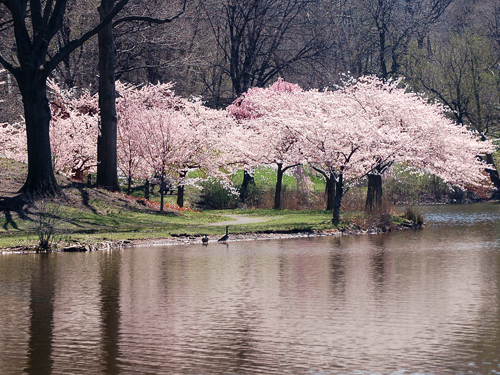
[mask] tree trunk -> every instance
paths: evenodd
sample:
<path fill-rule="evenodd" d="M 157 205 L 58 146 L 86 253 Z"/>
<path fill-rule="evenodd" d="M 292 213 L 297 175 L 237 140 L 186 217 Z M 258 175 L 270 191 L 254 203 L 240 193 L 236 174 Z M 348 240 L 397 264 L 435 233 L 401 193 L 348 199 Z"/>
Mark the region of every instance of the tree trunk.
<path fill-rule="evenodd" d="M 249 185 L 255 185 L 255 181 L 253 176 L 246 170 L 244 170 L 243 182 L 240 188 L 240 200 L 243 202 L 247 199 L 248 195 L 248 189 Z"/>
<path fill-rule="evenodd" d="M 144 192 L 144 196 L 146 200 L 149 200 L 150 196 L 150 184 L 148 179 L 146 179 L 145 184 L 145 188 L 144 186 L 145 191 Z"/>
<path fill-rule="evenodd" d="M 178 187 L 177 204 L 179 207 L 183 207 L 184 205 L 184 185 L 179 185 Z"/>
<path fill-rule="evenodd" d="M 101 187 L 115 191 L 120 191 L 117 174 L 117 124 L 116 101 L 115 78 L 115 70 L 116 60 L 112 29 L 112 24 L 110 23 L 98 33 L 99 57 L 99 98 L 100 120 L 100 130 L 97 143 L 97 161 L 98 159 L 96 184 Z M 115 0 L 101 0 L 101 5 L 99 11 L 101 21 L 109 12 L 113 7 Z"/>
<path fill-rule="evenodd" d="M 164 188 L 165 178 L 163 173 L 161 174 L 160 183 L 160 212 L 163 212 L 164 208 Z"/>
<path fill-rule="evenodd" d="M 60 194 L 60 189 L 56 181 L 53 169 L 49 130 L 51 115 L 49 104 L 46 93 L 46 76 L 38 71 L 34 71 L 29 74 L 24 74 L 18 77 L 18 83 L 22 96 L 26 127 L 28 159 L 28 174 L 25 182 L 21 190 L 22 193 L 32 196 L 56 196 Z"/>
<path fill-rule="evenodd" d="M 333 217 L 332 221 L 334 225 L 338 225 L 340 220 L 340 212 L 341 202 L 344 190 L 343 181 L 343 175 L 344 174 L 340 173 L 336 182 L 335 197 L 333 213 Z"/>
<path fill-rule="evenodd" d="M 131 196 L 130 195 L 131 191 L 132 180 L 132 177 L 130 176 L 128 176 L 127 183 L 127 195 Z"/>
<path fill-rule="evenodd" d="M 326 210 L 332 210 L 334 206 L 335 196 L 335 181 L 336 183 L 335 177 L 332 172 L 331 174 L 330 172 L 330 176 L 326 178 L 326 185 L 325 189 L 326 201 Z"/>
<path fill-rule="evenodd" d="M 282 164 L 278 162 L 277 179 L 275 192 L 274 205 L 273 209 L 281 209 L 281 200 L 282 180 L 283 173 Z"/>
<path fill-rule="evenodd" d="M 179 207 L 183 207 L 184 205 L 184 185 L 181 183 L 178 187 L 177 204 Z M 182 180 L 186 175 L 185 171 L 179 174 Z"/>
<path fill-rule="evenodd" d="M 379 174 L 368 174 L 368 185 L 367 196 L 365 206 L 365 211 L 368 213 L 372 213 L 376 209 L 381 209 L 382 205 L 382 193 L 383 195 L 382 186 L 382 176 Z"/>

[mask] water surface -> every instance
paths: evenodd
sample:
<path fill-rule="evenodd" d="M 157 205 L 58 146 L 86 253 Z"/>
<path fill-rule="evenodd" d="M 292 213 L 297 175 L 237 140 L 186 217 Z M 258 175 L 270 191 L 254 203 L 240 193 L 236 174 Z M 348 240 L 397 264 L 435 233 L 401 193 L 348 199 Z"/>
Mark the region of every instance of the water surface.
<path fill-rule="evenodd" d="M 500 373 L 500 206 L 470 205 L 421 207 L 429 226 L 422 230 L 402 231 L 381 235 L 311 238 L 187 246 L 155 247 L 72 254 L 61 253 L 46 255 L 0 255 L 0 369 L 2 374 L 274 374 L 389 374 L 424 373 L 429 374 Z"/>

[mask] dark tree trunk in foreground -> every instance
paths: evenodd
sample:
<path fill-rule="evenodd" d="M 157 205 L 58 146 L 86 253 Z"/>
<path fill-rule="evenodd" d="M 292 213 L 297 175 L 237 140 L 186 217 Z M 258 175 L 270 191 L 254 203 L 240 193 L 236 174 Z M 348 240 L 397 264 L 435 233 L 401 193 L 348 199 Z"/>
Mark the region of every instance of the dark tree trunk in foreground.
<path fill-rule="evenodd" d="M 381 209 L 382 205 L 382 193 L 383 195 L 382 186 L 382 176 L 379 174 L 367 174 L 368 182 L 368 186 L 367 197 L 365 205 L 365 211 L 369 213 L 374 212 L 372 211 Z"/>
<path fill-rule="evenodd" d="M 277 179 L 275 191 L 274 205 L 273 209 L 281 209 L 281 198 L 282 182 L 282 178 L 284 170 L 282 168 L 282 164 L 278 162 Z"/>
<path fill-rule="evenodd" d="M 330 175 L 326 177 L 325 195 L 326 197 L 326 210 L 333 210 L 335 198 L 335 187 L 336 181 L 335 177 L 332 172 Z"/>
<path fill-rule="evenodd" d="M 340 210 L 342 197 L 344 192 L 343 175 L 341 172 L 338 177 L 336 182 L 335 197 L 333 213 L 333 218 L 332 220 L 333 224 L 338 225 L 340 221 Z"/>
<path fill-rule="evenodd" d="M 46 93 L 46 75 L 37 68 L 33 68 L 28 74 L 23 74 L 18 77 L 18 83 L 23 99 L 27 138 L 28 162 L 28 174 L 25 182 L 21 190 L 22 193 L 32 196 L 55 196 L 60 194 L 60 189 L 56 181 L 53 169 L 50 143 L 49 130 L 51 115 L 49 104 Z"/>
<path fill-rule="evenodd" d="M 61 29 L 66 12 L 67 0 L 55 0 L 47 1 L 35 0 L 25 1 L 3 0 L 1 9 L 10 13 L 14 30 L 15 46 L 15 57 L 8 57 L 0 54 L 0 62 L 16 79 L 23 99 L 27 137 L 28 161 L 28 175 L 26 181 L 21 190 L 24 194 L 44 196 L 56 195 L 60 193 L 60 189 L 56 182 L 53 170 L 49 136 L 50 110 L 46 92 L 46 80 L 59 63 L 69 56 L 72 52 L 96 34 L 127 4 L 128 0 L 119 0 L 116 6 L 102 19 L 100 23 L 83 34 L 77 39 L 57 47 L 57 43 L 52 43 L 54 38 Z M 49 45 L 55 46 L 57 49 L 48 53 Z"/>
<path fill-rule="evenodd" d="M 100 120 L 100 130 L 97 142 L 97 178 L 96 182 L 97 186 L 114 191 L 120 191 L 117 174 L 117 122 L 115 81 L 116 51 L 114 43 L 111 22 L 98 33 L 99 57 L 99 98 Z M 103 20 L 113 7 L 115 0 L 101 0 L 101 6 L 99 7 L 100 19 Z"/>

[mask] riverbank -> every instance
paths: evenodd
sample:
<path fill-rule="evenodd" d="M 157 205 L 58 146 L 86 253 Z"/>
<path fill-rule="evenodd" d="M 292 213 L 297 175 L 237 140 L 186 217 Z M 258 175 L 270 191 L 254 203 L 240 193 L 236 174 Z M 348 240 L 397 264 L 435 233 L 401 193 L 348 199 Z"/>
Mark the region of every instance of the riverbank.
<path fill-rule="evenodd" d="M 271 231 L 234 233 L 230 233 L 229 238 L 225 243 L 218 242 L 220 235 L 212 235 L 208 236 L 208 243 L 202 243 L 203 235 L 193 235 L 181 234 L 168 237 L 158 238 L 152 238 L 112 240 L 97 242 L 61 242 L 55 245 L 52 251 L 59 252 L 80 252 L 130 248 L 153 247 L 187 245 L 196 245 L 213 246 L 228 245 L 233 242 L 254 241 L 266 241 L 270 240 L 304 238 L 316 237 L 381 234 L 394 231 L 413 229 L 421 229 L 425 224 L 420 225 L 407 220 L 400 223 L 382 227 L 374 227 L 364 228 L 355 226 L 350 228 L 338 229 L 322 230 L 300 231 L 296 230 L 280 231 Z M 0 248 L 0 254 L 27 253 L 32 253 L 37 251 L 37 245 L 34 243 L 30 245 L 23 245 L 4 248 Z M 254 223 L 257 218 L 240 217 L 240 220 L 250 219 Z"/>
<path fill-rule="evenodd" d="M 147 246 L 201 243 L 202 236 L 208 235 L 210 245 L 224 234 L 226 225 L 230 226 L 230 242 L 235 241 L 318 236 L 374 233 L 412 226 L 411 221 L 397 214 L 391 215 L 387 214 L 368 216 L 361 212 L 344 212 L 340 224 L 332 224 L 332 212 L 325 210 L 287 210 L 253 209 L 213 210 L 198 211 L 167 204 L 164 212 L 158 212 L 158 202 L 130 197 L 122 193 L 111 192 L 69 180 L 62 176 L 56 176 L 64 196 L 54 200 L 29 200 L 17 193 L 22 185 L 26 171 L 26 165 L 0 158 L 0 175 L 2 179 L 0 186 L 0 252 L 33 252 L 40 243 L 39 233 L 51 233 L 49 240 L 51 248 L 57 251 L 83 251 L 128 246 Z"/>

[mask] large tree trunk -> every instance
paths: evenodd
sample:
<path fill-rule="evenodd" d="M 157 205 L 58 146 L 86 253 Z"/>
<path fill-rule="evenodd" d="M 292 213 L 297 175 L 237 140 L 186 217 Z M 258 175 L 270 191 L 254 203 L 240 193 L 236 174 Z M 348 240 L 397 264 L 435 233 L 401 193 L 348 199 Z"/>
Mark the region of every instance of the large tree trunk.
<path fill-rule="evenodd" d="M 281 209 L 281 200 L 282 180 L 283 173 L 282 164 L 278 162 L 277 179 L 275 192 L 274 205 L 273 209 Z"/>
<path fill-rule="evenodd" d="M 50 143 L 49 128 L 51 116 L 49 104 L 46 93 L 46 76 L 38 72 L 32 72 L 32 74 L 24 74 L 18 77 L 18 83 L 22 96 L 26 127 L 28 159 L 28 174 L 25 182 L 21 190 L 22 193 L 32 196 L 55 196 L 60 194 L 60 189 L 56 181 L 53 169 Z"/>
<path fill-rule="evenodd" d="M 382 186 L 382 176 L 379 174 L 368 174 L 368 188 L 366 201 L 365 206 L 365 212 L 372 213 L 376 209 L 381 209 L 382 205 L 382 193 L 383 195 Z"/>
<path fill-rule="evenodd" d="M 117 174 L 117 124 L 116 101 L 115 78 L 115 67 L 116 63 L 115 52 L 115 48 L 112 31 L 112 24 L 110 23 L 98 33 L 99 55 L 99 97 L 100 119 L 100 130 L 97 143 L 97 177 L 96 184 L 101 187 L 111 190 L 120 190 Z M 100 19 L 103 20 L 113 7 L 115 0 L 101 0 L 101 6 L 99 7 Z"/>
<path fill-rule="evenodd" d="M 326 210 L 331 210 L 334 208 L 335 194 L 335 185 L 336 181 L 335 177 L 333 173 L 330 173 L 329 177 L 326 177 L 326 185 L 325 189 L 326 203 Z"/>
<path fill-rule="evenodd" d="M 338 177 L 336 182 L 335 197 L 333 213 L 333 217 L 332 221 L 334 225 L 338 225 L 340 220 L 340 212 L 341 202 L 344 191 L 343 179 L 343 175 L 341 172 Z"/>

